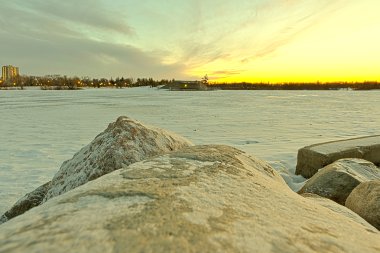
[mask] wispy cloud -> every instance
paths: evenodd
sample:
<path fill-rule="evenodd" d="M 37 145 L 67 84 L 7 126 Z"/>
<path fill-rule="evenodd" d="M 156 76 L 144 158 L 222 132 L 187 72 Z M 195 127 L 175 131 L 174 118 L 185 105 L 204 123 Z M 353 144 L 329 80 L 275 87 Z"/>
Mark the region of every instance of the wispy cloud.
<path fill-rule="evenodd" d="M 161 63 L 159 59 L 151 56 L 147 53 L 133 47 L 123 45 L 77 38 L 68 38 L 56 36 L 52 36 L 49 41 L 40 41 L 35 39 L 11 37 L 3 38 L 2 42 L 16 48 L 18 54 L 24 57 L 17 59 L 19 64 L 29 70 L 29 72 L 39 74 L 54 73 L 59 72 L 65 74 L 82 76 L 86 75 L 98 77 L 121 76 L 119 75 L 139 77 L 140 76 L 159 78 L 164 77 L 174 77 L 172 73 L 182 73 L 184 67 L 179 64 L 165 65 Z M 8 56 L 3 51 L 1 55 L 11 59 L 12 56 L 10 52 Z"/>
<path fill-rule="evenodd" d="M 205 1 L 199 13 L 208 13 L 205 15 L 193 15 L 197 20 L 197 27 L 199 28 L 192 36 L 182 43 L 183 59 L 191 66 L 195 68 L 202 68 L 202 65 L 215 61 L 223 59 L 226 61 L 238 61 L 243 65 L 259 58 L 270 56 L 283 46 L 291 42 L 304 32 L 311 28 L 333 11 L 342 5 L 342 1 L 338 0 L 328 1 L 329 0 L 313 1 L 285 0 L 264 0 L 260 1 L 239 1 L 239 4 L 225 1 L 219 2 L 218 8 L 210 8 L 211 1 Z M 227 11 L 222 7 L 225 6 L 232 11 Z M 238 6 L 239 11 L 233 11 Z"/>
<path fill-rule="evenodd" d="M 79 2 L 70 0 L 65 1 L 53 0 L 48 1 L 38 0 L 30 0 L 28 1 L 18 0 L 2 2 L 1 21 L 7 25 L 2 28 L 5 29 L 8 27 L 16 27 L 28 29 L 37 30 L 48 32 L 65 32 L 65 30 L 77 31 L 77 27 L 100 30 L 104 32 L 114 32 L 129 35 L 133 34 L 133 28 L 126 23 L 122 12 L 117 10 L 111 10 L 105 5 L 104 1 L 96 0 L 83 0 Z"/>

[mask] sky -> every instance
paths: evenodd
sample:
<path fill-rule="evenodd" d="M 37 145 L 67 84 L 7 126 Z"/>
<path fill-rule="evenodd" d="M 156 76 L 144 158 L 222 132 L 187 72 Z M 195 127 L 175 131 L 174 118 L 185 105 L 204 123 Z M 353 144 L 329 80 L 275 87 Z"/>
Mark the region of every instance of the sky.
<path fill-rule="evenodd" d="M 255 82 L 311 82 L 380 80 L 380 0 L 169 0 L 14 0 L 10 1 L 0 0 L 0 64 L 19 66 L 21 74 L 32 75 L 58 74 L 72 76 L 107 77 L 151 77 L 155 79 L 167 79 L 200 80 L 206 73 L 210 80 L 216 82 L 234 82 L 238 81 Z"/>

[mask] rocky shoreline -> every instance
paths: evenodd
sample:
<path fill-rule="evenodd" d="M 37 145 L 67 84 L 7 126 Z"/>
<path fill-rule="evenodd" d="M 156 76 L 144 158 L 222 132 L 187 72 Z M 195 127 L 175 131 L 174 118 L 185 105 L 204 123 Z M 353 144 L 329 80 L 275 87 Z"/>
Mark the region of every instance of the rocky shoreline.
<path fill-rule="evenodd" d="M 63 164 L 53 179 L 22 198 L 0 218 L 0 252 L 247 252 L 380 252 L 380 169 L 369 161 L 350 157 L 337 160 L 316 171 L 298 193 L 293 192 L 278 173 L 266 162 L 229 146 L 217 145 L 194 146 L 190 141 L 173 133 L 146 125 L 126 117 L 120 117 L 91 142 Z"/>

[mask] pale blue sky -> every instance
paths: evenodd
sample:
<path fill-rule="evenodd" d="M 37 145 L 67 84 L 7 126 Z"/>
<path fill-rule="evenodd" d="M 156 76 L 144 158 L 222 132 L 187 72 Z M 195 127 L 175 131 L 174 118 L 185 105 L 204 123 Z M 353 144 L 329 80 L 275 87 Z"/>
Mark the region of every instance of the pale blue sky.
<path fill-rule="evenodd" d="M 285 79 L 284 68 L 296 75 L 298 67 L 306 65 L 299 62 L 291 68 L 297 61 L 307 61 L 303 57 L 309 53 L 311 48 L 320 52 L 309 59 L 322 65 L 320 56 L 336 58 L 333 47 L 330 52 L 319 46 L 331 39 L 331 45 L 338 44 L 353 31 L 367 37 L 380 29 L 380 19 L 375 10 L 379 10 L 380 4 L 377 0 L 239 0 L 112 0 L 14 0 L 2 1 L 0 9 L 0 64 L 12 64 L 20 67 L 22 73 L 35 75 L 52 74 L 61 74 L 96 77 L 139 77 L 197 79 L 206 73 L 212 78 L 222 78 L 253 79 L 259 76 L 264 80 L 265 76 L 276 75 Z M 376 44 L 372 43 L 366 47 L 372 52 L 373 57 L 380 56 Z M 356 52 L 357 47 L 365 47 L 353 44 L 346 50 Z M 314 72 L 306 69 L 314 79 Z M 314 38 L 325 38 L 322 43 Z M 376 61 L 368 54 L 372 63 Z M 319 68 L 313 65 L 313 69 Z"/>

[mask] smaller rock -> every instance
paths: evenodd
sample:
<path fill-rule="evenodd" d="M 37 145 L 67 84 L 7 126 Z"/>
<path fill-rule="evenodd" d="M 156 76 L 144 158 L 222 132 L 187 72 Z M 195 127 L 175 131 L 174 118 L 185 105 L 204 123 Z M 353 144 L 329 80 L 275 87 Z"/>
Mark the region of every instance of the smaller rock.
<path fill-rule="evenodd" d="M 37 206 L 41 204 L 43 199 L 50 188 L 51 184 L 51 181 L 50 181 L 46 183 L 37 188 L 33 191 L 27 194 L 16 202 L 13 206 L 13 207 L 3 214 L 0 218 L 0 224 L 1 224 L 17 216 L 22 214 L 32 208 Z"/>
<path fill-rule="evenodd" d="M 347 198 L 353 189 L 361 183 L 364 182 L 376 179 L 380 179 L 380 169 L 370 162 L 362 159 L 349 158 L 347 159 L 341 159 L 321 169 L 310 179 L 305 184 L 298 193 L 313 193 L 332 200 L 342 205 L 344 205 Z"/>
<path fill-rule="evenodd" d="M 346 200 L 346 206 L 353 211 L 358 214 L 367 221 L 379 230 L 380 230 L 380 180 L 373 180 L 371 181 L 363 182 L 353 190 Z"/>

